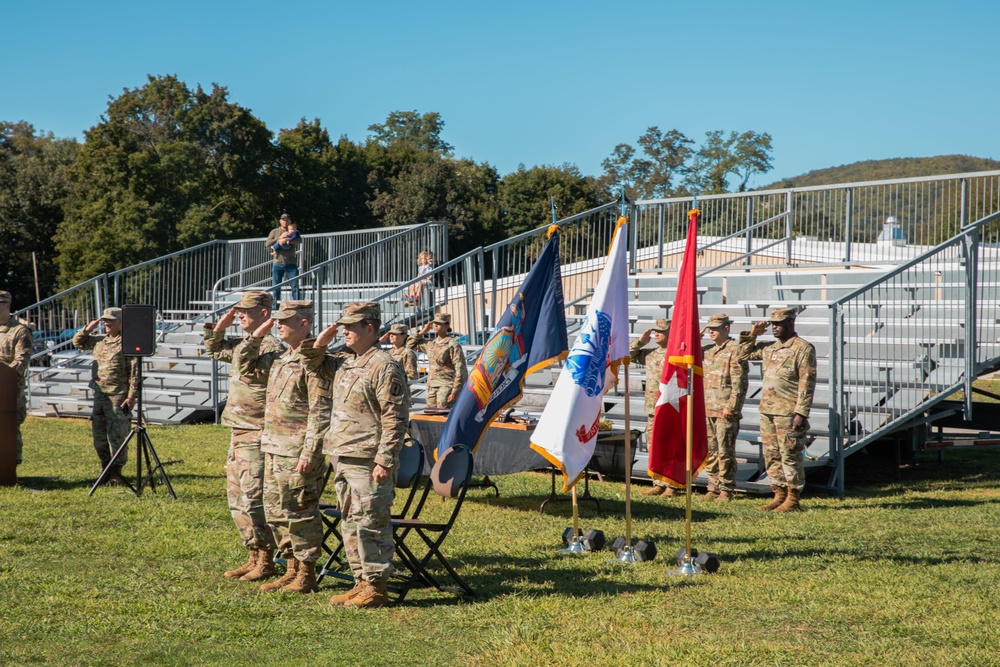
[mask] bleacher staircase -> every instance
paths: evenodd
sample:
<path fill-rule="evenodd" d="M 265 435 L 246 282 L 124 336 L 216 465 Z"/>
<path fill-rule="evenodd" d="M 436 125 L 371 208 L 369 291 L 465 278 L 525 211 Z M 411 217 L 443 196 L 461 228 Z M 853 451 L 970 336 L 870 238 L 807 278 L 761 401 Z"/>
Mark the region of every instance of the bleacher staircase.
<path fill-rule="evenodd" d="M 734 321 L 733 336 L 777 306 L 798 308 L 797 333 L 817 347 L 818 379 L 810 421 L 810 444 L 805 454 L 811 481 L 843 494 L 845 458 L 875 442 L 907 440 L 913 448 L 933 444 L 931 425 L 942 418 L 974 418 L 972 380 L 1000 369 L 1000 171 L 950 176 L 705 197 L 696 202 L 703 214 L 698 246 L 700 318 L 725 311 Z M 432 247 L 447 260 L 440 227 L 432 227 L 438 243 L 432 246 L 429 227 L 420 226 L 328 254 L 301 277 L 303 294 L 318 303 L 317 329 L 335 320 L 344 304 L 363 299 L 381 302 L 385 327 L 398 322 L 417 328 L 437 312 L 450 312 L 471 363 L 545 239 L 544 227 L 441 263 L 413 299 L 415 248 Z M 225 397 L 227 369 L 204 356 L 200 329 L 236 300 L 241 290 L 269 284 L 260 266 L 232 258 L 166 307 L 161 292 L 130 294 L 124 289 L 105 290 L 103 303 L 155 302 L 163 309 L 157 355 L 146 360 L 146 405 L 150 421 L 175 423 L 212 417 Z M 630 315 L 632 335 L 638 337 L 658 318 L 671 316 L 689 199 L 629 202 Z M 571 343 L 603 264 L 621 202 L 613 202 L 558 222 L 562 230 L 563 284 Z M 67 350 L 65 331 L 52 347 L 35 355 L 51 365 L 32 369 L 32 413 L 87 416 L 89 358 Z M 750 384 L 737 445 L 740 487 L 749 490 L 768 488 L 759 436 L 760 364 L 750 363 Z M 99 281 L 63 294 L 58 314 L 46 310 L 46 301 L 20 313 L 31 322 L 63 322 L 62 329 L 83 326 L 103 304 Z M 518 410 L 538 414 L 546 404 L 560 367 L 529 376 Z M 644 429 L 644 368 L 630 367 L 630 410 L 633 429 Z M 605 400 L 608 416 L 621 427 L 626 392 L 623 382 Z M 423 408 L 423 383 L 413 384 L 414 409 Z M 645 452 L 641 450 L 632 475 L 646 475 Z M 955 390 L 965 390 L 965 403 L 944 402 Z M 968 442 L 991 441 L 992 434 L 977 433 Z"/>

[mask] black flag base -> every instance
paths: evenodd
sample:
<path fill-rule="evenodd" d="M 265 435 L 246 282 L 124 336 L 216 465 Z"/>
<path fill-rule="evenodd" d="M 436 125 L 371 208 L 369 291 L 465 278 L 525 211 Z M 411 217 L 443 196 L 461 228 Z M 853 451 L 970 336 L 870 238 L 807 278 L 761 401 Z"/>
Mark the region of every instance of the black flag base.
<path fill-rule="evenodd" d="M 677 576 L 684 576 L 691 577 L 703 574 L 703 571 L 691 556 L 685 555 L 683 558 L 681 563 L 678 568 L 668 571 L 668 575 Z"/>

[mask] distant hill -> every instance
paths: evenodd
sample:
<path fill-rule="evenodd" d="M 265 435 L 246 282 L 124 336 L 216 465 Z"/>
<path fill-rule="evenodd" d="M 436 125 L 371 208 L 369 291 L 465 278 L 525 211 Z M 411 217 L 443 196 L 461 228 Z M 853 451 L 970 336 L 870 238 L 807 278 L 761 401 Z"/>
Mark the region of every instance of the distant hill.
<path fill-rule="evenodd" d="M 840 183 L 857 182 L 993 170 L 1000 170 L 1000 161 L 963 155 L 947 155 L 922 158 L 899 158 L 863 161 L 841 166 L 816 170 L 794 177 L 784 179 L 756 189 L 761 190 L 814 186 Z"/>

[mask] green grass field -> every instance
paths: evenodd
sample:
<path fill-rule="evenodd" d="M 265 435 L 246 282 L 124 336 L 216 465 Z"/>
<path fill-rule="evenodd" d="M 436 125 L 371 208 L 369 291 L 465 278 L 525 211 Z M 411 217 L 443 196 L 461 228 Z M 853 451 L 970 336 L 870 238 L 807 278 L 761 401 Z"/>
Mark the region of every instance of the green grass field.
<path fill-rule="evenodd" d="M 570 506 L 563 502 L 541 517 L 537 508 L 548 492 L 549 476 L 532 472 L 498 479 L 502 497 L 474 489 L 445 549 L 480 595 L 469 600 L 435 591 L 416 591 L 399 607 L 362 612 L 329 608 L 328 597 L 344 587 L 325 580 L 319 595 L 263 594 L 250 584 L 227 580 L 221 575 L 245 556 L 226 508 L 223 467 L 229 430 L 215 426 L 151 427 L 149 433 L 180 498 L 175 502 L 163 491 L 137 498 L 121 488 L 101 488 L 91 499 L 86 492 L 98 471 L 86 421 L 31 419 L 24 426 L 26 445 L 21 488 L 0 488 L 0 665 L 627 665 L 1000 665 L 1000 451 L 948 452 L 943 463 L 928 453 L 897 475 L 862 453 L 848 460 L 848 499 L 806 493 L 805 512 L 789 515 L 761 514 L 755 497 L 723 505 L 694 498 L 693 546 L 718 553 L 724 562 L 720 573 L 683 580 L 666 575 L 684 535 L 683 499 L 633 498 L 634 535 L 654 539 L 662 551 L 655 561 L 626 567 L 609 562 L 610 552 L 566 559 L 558 555 L 561 531 L 570 523 Z M 624 486 L 619 483 L 591 483 L 605 508 L 603 516 L 582 505 L 583 526 L 603 529 L 611 538 L 624 532 Z M 444 503 L 433 501 L 428 511 L 445 512 Z"/>

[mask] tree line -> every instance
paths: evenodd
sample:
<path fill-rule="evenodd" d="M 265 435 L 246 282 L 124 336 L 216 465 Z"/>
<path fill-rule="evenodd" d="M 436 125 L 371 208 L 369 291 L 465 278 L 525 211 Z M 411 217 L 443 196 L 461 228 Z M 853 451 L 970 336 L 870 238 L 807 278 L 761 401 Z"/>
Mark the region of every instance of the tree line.
<path fill-rule="evenodd" d="M 771 138 L 767 133 L 709 131 L 700 147 L 678 131 L 650 127 L 635 144 L 618 144 L 597 176 L 585 175 L 573 164 L 525 166 L 503 176 L 491 164 L 458 157 L 443 138 L 444 120 L 436 112 L 397 111 L 370 127 L 366 140 L 333 139 L 317 118 L 274 133 L 247 109 L 231 101 L 225 86 L 190 87 L 175 76 L 149 76 L 146 84 L 111 99 L 98 124 L 86 131 L 82 142 L 37 131 L 28 121 L 0 122 L 0 233 L 6 241 L 0 248 L 0 288 L 14 293 L 16 309 L 35 302 L 37 292 L 41 299 L 86 279 L 214 239 L 265 236 L 282 211 L 290 213 L 306 234 L 445 220 L 449 223 L 450 246 L 457 254 L 545 224 L 554 198 L 560 217 L 582 212 L 618 197 L 623 185 L 629 198 L 667 197 L 681 194 L 726 192 L 732 184 L 742 191 L 753 174 L 771 170 Z"/>

